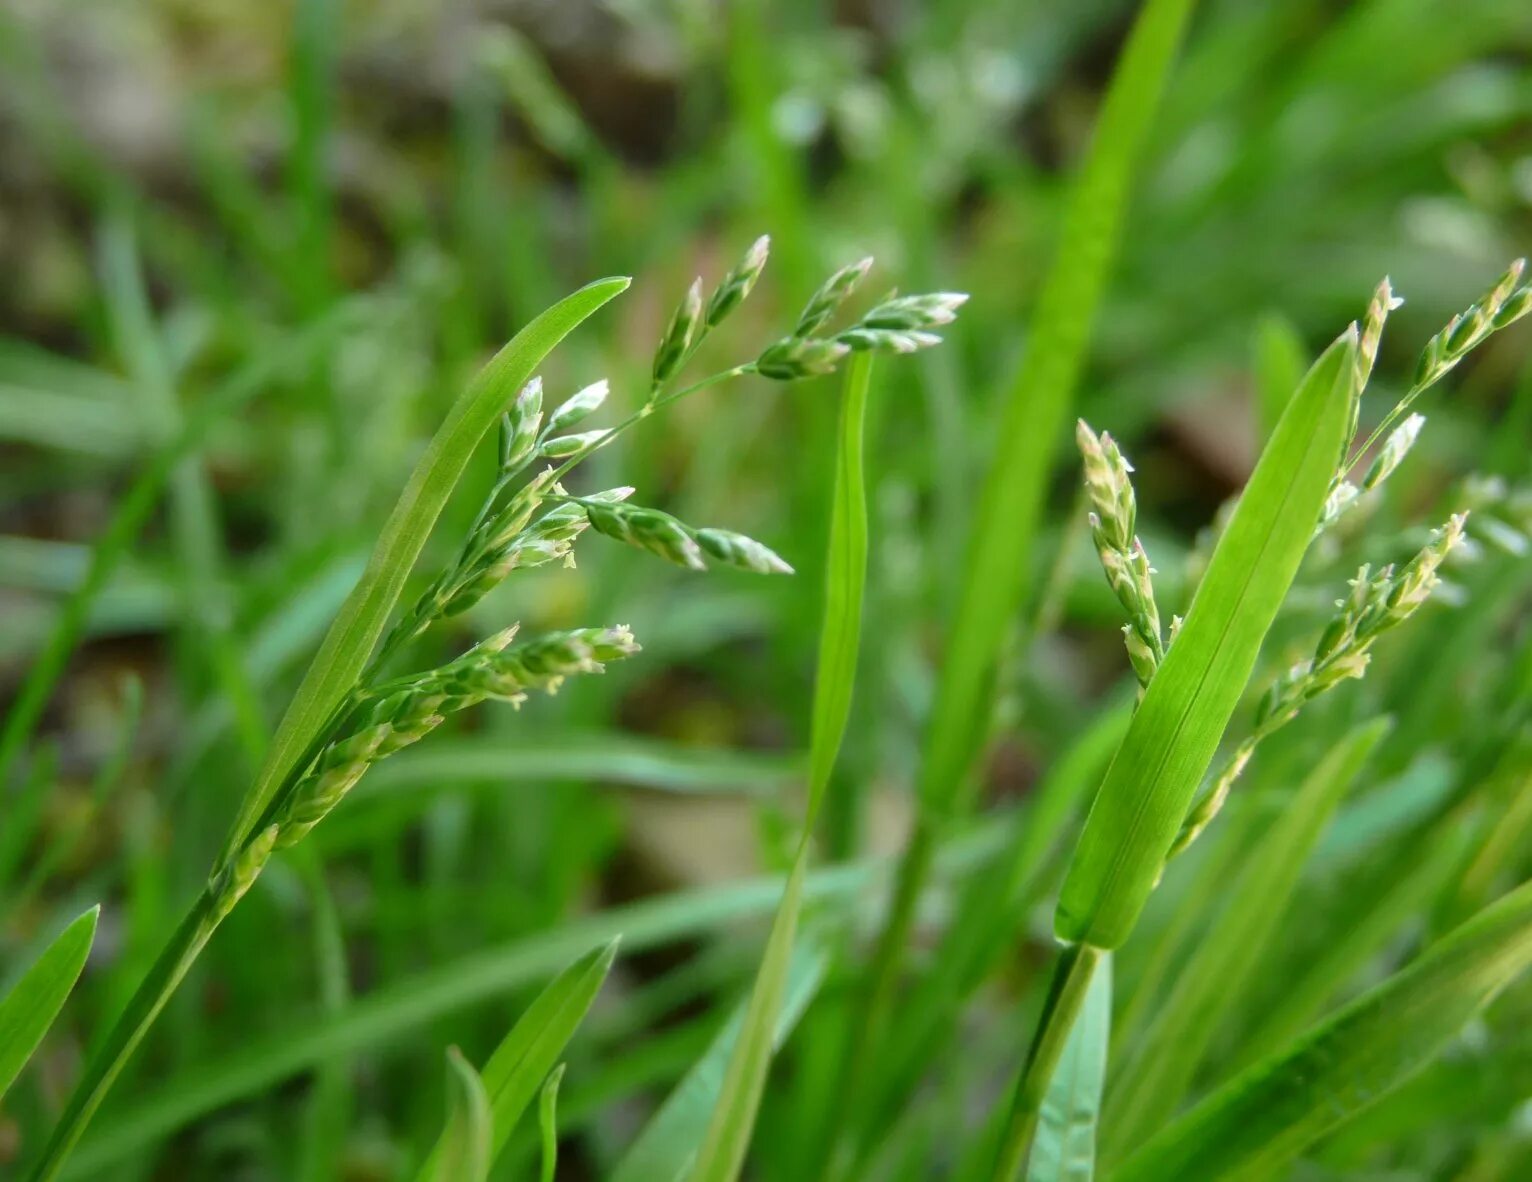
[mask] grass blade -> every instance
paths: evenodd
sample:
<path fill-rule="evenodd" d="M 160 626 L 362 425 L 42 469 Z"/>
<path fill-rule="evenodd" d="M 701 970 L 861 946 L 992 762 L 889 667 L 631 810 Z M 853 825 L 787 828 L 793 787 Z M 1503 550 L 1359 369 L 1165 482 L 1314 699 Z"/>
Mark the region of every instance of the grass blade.
<path fill-rule="evenodd" d="M 558 1141 L 557 1120 L 557 1103 L 558 1091 L 567 1065 L 560 1063 L 548 1076 L 541 1090 L 539 1098 L 539 1125 L 541 1145 L 541 1159 L 540 1182 L 554 1182 L 557 1166 Z"/>
<path fill-rule="evenodd" d="M 53 1022 L 79 977 L 93 942 L 99 911 L 99 905 L 80 915 L 60 933 L 0 1003 L 0 1098 L 4 1095 L 27 1062 Z"/>
<path fill-rule="evenodd" d="M 1028 1164 L 1027 1182 L 1090 1182 L 1094 1175 L 1096 1132 L 1106 1068 L 1111 1019 L 1111 955 L 1102 958 L 1088 988 L 1080 1017 L 1070 1034 L 1041 1109 L 1039 1125 Z"/>
<path fill-rule="evenodd" d="M 492 1111 L 492 1127 L 489 1139 L 488 1164 L 492 1164 L 584 1018 L 606 978 L 617 953 L 616 939 L 580 958 L 556 977 L 530 1006 L 486 1063 L 481 1076 Z M 421 1182 L 445 1176 L 439 1173 L 451 1150 L 446 1138 L 438 1143 L 421 1174 Z"/>
<path fill-rule="evenodd" d="M 1147 1137 L 1175 1113 L 1230 1005 L 1241 996 L 1289 900 L 1307 858 L 1350 784 L 1391 725 L 1385 718 L 1362 725 L 1331 748 L 1282 807 L 1280 814 L 1261 834 L 1225 908 L 1187 962 L 1122 1075 L 1123 1087 L 1109 1102 L 1107 1125 L 1112 1146 L 1131 1146 Z"/>
<path fill-rule="evenodd" d="M 598 280 L 571 294 L 529 323 L 484 366 L 453 406 L 421 458 L 378 539 L 364 574 L 334 621 L 279 726 L 258 779 L 244 801 L 225 850 L 226 858 L 241 847 L 280 785 L 361 674 L 433 526 L 479 441 L 539 363 L 567 334 L 630 284 L 626 277 Z"/>
<path fill-rule="evenodd" d="M 482 369 L 452 408 L 424 452 L 380 536 L 363 577 L 341 608 L 272 740 L 263 769 L 246 796 L 223 854 L 208 880 L 209 884 L 176 930 L 81 1077 L 33 1178 L 38 1182 L 54 1179 L 116 1078 L 227 912 L 216 896 L 215 884 L 241 882 L 233 901 L 250 885 L 270 851 L 276 828 L 261 824 L 258 836 L 250 825 L 269 804 L 325 725 L 335 707 L 347 697 L 366 663 L 430 530 L 478 443 L 514 392 L 543 357 L 573 328 L 629 285 L 627 278 L 611 278 L 587 285 L 534 319 Z"/>
<path fill-rule="evenodd" d="M 1126 939 L 1158 879 L 1165 858 L 1250 677 L 1263 639 L 1288 591 L 1309 542 L 1344 442 L 1354 399 L 1354 362 L 1357 338 L 1354 326 L 1333 344 L 1309 372 L 1266 447 L 1217 548 L 1179 634 L 1150 685 L 1096 797 L 1068 871 L 1056 914 L 1056 931 L 1063 940 L 1114 949 Z"/>
<path fill-rule="evenodd" d="M 1532 963 L 1532 883 L 1498 900 L 1426 951 L 1414 963 L 1340 1011 L 1291 1046 L 1230 1082 L 1177 1122 L 1164 1129 L 1112 1175 L 1113 1182 L 1145 1182 L 1167 1178 L 1251 1177 L 1282 1166 L 1314 1141 L 1382 1097 L 1429 1063 L 1496 994 Z"/>
<path fill-rule="evenodd" d="M 801 844 L 773 925 L 739 1038 L 732 1052 L 719 1099 L 692 1177 L 697 1182 L 733 1182 L 742 1168 L 769 1066 L 777 1017 L 786 989 L 815 820 L 829 782 L 848 719 L 859 646 L 867 554 L 867 513 L 863 467 L 864 429 L 871 368 L 870 355 L 861 352 L 848 368 L 839 427 L 825 585 L 825 606 L 812 711 L 808 803 Z"/>
<path fill-rule="evenodd" d="M 743 1004 L 634 1140 L 608 1182 L 665 1182 L 682 1177 L 693 1161 L 704 1136 L 722 1086 L 725 1070 L 746 1015 Z M 821 986 L 829 962 L 825 951 L 805 941 L 795 950 L 774 1033 L 774 1045 L 780 1048 Z"/>
<path fill-rule="evenodd" d="M 482 1182 L 488 1175 L 493 1119 L 490 1103 L 481 1077 L 454 1046 L 447 1053 L 448 1069 L 449 1117 L 442 1139 L 442 1149 L 436 1167 L 430 1174 L 431 1182 Z"/>

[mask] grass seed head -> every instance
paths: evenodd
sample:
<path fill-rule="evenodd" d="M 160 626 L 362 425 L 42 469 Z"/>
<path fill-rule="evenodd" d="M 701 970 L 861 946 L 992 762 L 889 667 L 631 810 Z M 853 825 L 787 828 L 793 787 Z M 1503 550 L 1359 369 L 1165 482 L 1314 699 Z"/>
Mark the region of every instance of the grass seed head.
<path fill-rule="evenodd" d="M 740 262 L 721 282 L 708 301 L 705 318 L 706 328 L 714 328 L 747 297 L 763 271 L 769 254 L 770 236 L 763 235 L 756 239 Z"/>
<path fill-rule="evenodd" d="M 603 379 L 581 389 L 557 407 L 549 417 L 544 435 L 549 435 L 578 423 L 603 405 L 609 394 L 609 382 Z"/>
<path fill-rule="evenodd" d="M 716 560 L 743 570 L 764 574 L 792 574 L 794 569 L 765 545 L 743 534 L 715 528 L 702 528 L 695 532 L 695 540 L 705 553 Z"/>
<path fill-rule="evenodd" d="M 696 570 L 705 570 L 700 548 L 685 525 L 673 517 L 658 510 L 622 504 L 586 504 L 587 518 L 597 532 L 647 551 L 674 563 Z"/>
<path fill-rule="evenodd" d="M 833 373 L 850 351 L 850 346 L 840 341 L 794 336 L 778 341 L 762 352 L 755 362 L 756 371 L 762 376 L 773 380 L 790 381 Z"/>
<path fill-rule="evenodd" d="M 869 256 L 836 271 L 810 298 L 792 332 L 794 338 L 807 339 L 812 337 L 829 322 L 847 298 L 855 291 L 872 267 L 874 260 Z"/>
<path fill-rule="evenodd" d="M 1413 414 L 1390 432 L 1362 481 L 1361 492 L 1371 491 L 1381 485 L 1403 460 L 1415 443 L 1426 420 L 1421 414 Z"/>
<path fill-rule="evenodd" d="M 590 431 L 554 437 L 545 440 L 537 452 L 540 457 L 551 459 L 559 459 L 574 455 L 584 449 L 597 443 L 609 433 L 605 428 Z"/>
<path fill-rule="evenodd" d="M 526 465 L 535 453 L 541 420 L 543 389 L 541 378 L 534 376 L 518 393 L 510 409 L 502 416 L 500 434 L 500 462 L 503 473 L 514 473 Z"/>
<path fill-rule="evenodd" d="M 673 377 L 699 339 L 698 330 L 702 323 L 701 279 L 694 280 L 675 312 L 655 356 L 653 366 L 653 383 L 656 388 L 662 386 Z"/>

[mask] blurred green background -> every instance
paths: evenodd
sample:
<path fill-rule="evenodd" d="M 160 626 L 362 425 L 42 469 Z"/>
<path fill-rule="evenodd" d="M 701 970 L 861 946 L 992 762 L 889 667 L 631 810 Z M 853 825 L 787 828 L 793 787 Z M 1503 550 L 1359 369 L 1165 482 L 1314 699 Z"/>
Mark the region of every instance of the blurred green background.
<path fill-rule="evenodd" d="M 8 1 L 0 24 L 0 701 L 9 701 L 136 473 L 210 407 L 211 425 L 96 602 L 30 751 L 0 838 L 0 964 L 16 964 L 89 901 L 108 901 L 84 986 L 0 1119 L 0 1169 L 36 1149 L 93 1033 L 123 1001 L 203 877 L 280 712 L 428 436 L 474 369 L 532 315 L 589 278 L 631 273 L 634 287 L 561 347 L 543 374 L 554 398 L 605 375 L 620 414 L 642 398 L 654 340 L 692 275 L 719 276 L 759 232 L 773 235 L 773 260 L 758 291 L 706 348 L 720 366 L 755 355 L 833 267 L 873 253 L 873 287 L 972 293 L 945 347 L 878 371 L 870 439 L 873 546 L 863 669 L 825 842 L 832 859 L 894 850 L 909 823 L 908 784 L 975 495 L 992 450 L 997 399 L 1027 347 L 1026 320 L 1057 238 L 1060 204 L 1134 8 L 1117 0 L 421 2 Z M 637 937 L 572 1054 L 561 1178 L 599 1177 L 741 994 L 772 903 L 716 887 L 784 866 L 806 736 L 836 401 L 834 384 L 750 381 L 690 400 L 588 463 L 590 488 L 628 482 L 644 503 L 755 535 L 797 567 L 798 578 L 696 577 L 592 537 L 575 568 L 518 576 L 431 642 L 436 657 L 519 618 L 531 629 L 626 622 L 645 654 L 523 710 L 485 709 L 373 773 L 299 856 L 274 867 L 209 948 L 94 1127 L 74 1177 L 391 1179 L 441 1125 L 443 1045 L 484 1054 L 548 973 L 597 937 L 611 909 L 680 891 Z M 1144 537 L 1175 602 L 1186 551 L 1254 462 L 1261 358 L 1309 357 L 1354 317 L 1385 273 L 1408 301 L 1389 323 L 1377 385 L 1402 391 L 1421 343 L 1532 243 L 1532 7 L 1523 0 L 1210 0 L 1199 7 L 1144 160 L 1077 406 L 1134 459 Z M 1018 799 L 1122 684 L 1116 612 L 1081 527 L 1075 460 L 1063 439 L 1035 584 L 1063 569 L 1061 617 L 1007 680 L 1006 728 L 985 775 L 988 802 Z M 1532 441 L 1532 336 L 1523 325 L 1494 339 L 1422 408 L 1432 422 L 1384 512 L 1413 523 L 1470 469 L 1525 480 Z M 1407 745 L 1383 760 L 1397 773 L 1475 707 L 1444 672 Z M 798 1060 L 761 1117 L 767 1144 L 815 1095 Z M 427 562 L 446 560 L 478 500 L 465 488 L 438 528 Z M 1024 1031 L 996 1002 L 1006 1041 L 985 1053 L 1017 1055 Z M 785 1150 L 767 1154 L 761 1177 L 796 1177 Z M 1525 610 L 1525 570 L 1496 615 Z M 503 1175 L 526 1176 L 530 1139 Z"/>

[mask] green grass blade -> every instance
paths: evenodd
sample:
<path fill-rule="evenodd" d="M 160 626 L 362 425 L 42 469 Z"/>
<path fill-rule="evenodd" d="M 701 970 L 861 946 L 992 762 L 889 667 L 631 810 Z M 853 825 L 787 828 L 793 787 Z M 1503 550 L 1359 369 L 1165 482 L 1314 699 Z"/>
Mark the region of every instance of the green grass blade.
<path fill-rule="evenodd" d="M 492 1129 L 489 1139 L 489 1163 L 495 1159 L 565 1049 L 598 994 L 615 959 L 618 943 L 615 939 L 581 957 L 555 978 L 531 1005 L 488 1060 L 481 1075 L 492 1110 Z M 442 1176 L 439 1171 L 451 1148 L 444 1138 L 433 1151 L 421 1175 L 421 1182 Z"/>
<path fill-rule="evenodd" d="M 1111 1019 L 1112 972 L 1110 954 L 1098 964 L 1087 991 L 1081 1014 L 1070 1034 L 1043 1102 L 1026 1175 L 1027 1182 L 1091 1182 L 1095 1169 L 1096 1132 L 1106 1070 Z"/>
<path fill-rule="evenodd" d="M 226 858 L 241 846 L 282 782 L 362 672 L 432 528 L 480 439 L 542 359 L 572 330 L 630 284 L 628 278 L 618 277 L 594 281 L 556 304 L 528 324 L 484 366 L 456 402 L 421 457 L 405 489 L 380 534 L 364 574 L 335 619 L 274 736 L 261 773 L 243 803 L 225 852 Z"/>
<path fill-rule="evenodd" d="M 1363 724 L 1330 749 L 1281 808 L 1279 816 L 1264 830 L 1238 879 L 1226 907 L 1186 963 L 1122 1075 L 1123 1085 L 1107 1106 L 1110 1147 L 1129 1147 L 1147 1138 L 1175 1113 L 1231 1003 L 1241 997 L 1288 903 L 1305 862 L 1350 784 L 1391 725 L 1387 719 Z"/>
<path fill-rule="evenodd" d="M 60 933 L 0 1003 L 0 1098 L 7 1091 L 51 1026 L 78 978 L 93 942 L 99 911 L 98 905 L 80 915 Z"/>
<path fill-rule="evenodd" d="M 1333 344 L 1309 372 L 1268 443 L 1213 556 L 1179 634 L 1150 685 L 1096 797 L 1066 877 L 1054 924 L 1060 939 L 1114 949 L 1126 939 L 1155 885 L 1168 851 L 1250 677 L 1263 640 L 1291 584 L 1309 542 L 1340 454 L 1353 405 L 1357 335 L 1354 326 Z"/>
<path fill-rule="evenodd" d="M 769 937 L 740 1036 L 731 1055 L 718 1102 L 692 1176 L 698 1182 L 733 1182 L 744 1164 L 772 1053 L 773 1036 L 786 987 L 807 870 L 812 829 L 836 760 L 849 715 L 859 647 L 867 553 L 867 515 L 864 476 L 864 430 L 871 369 L 870 354 L 858 354 L 848 369 L 839 425 L 825 585 L 825 604 L 812 713 L 808 802 L 802 841 Z"/>
<path fill-rule="evenodd" d="M 558 1143 L 557 1106 L 558 1091 L 567 1066 L 561 1062 L 548 1076 L 539 1094 L 539 1127 L 541 1146 L 540 1182 L 554 1182 L 557 1168 Z"/>
<path fill-rule="evenodd" d="M 1113 77 L 1089 151 L 1071 192 L 1057 251 L 1030 326 L 1026 356 L 1008 392 L 995 436 L 999 442 L 975 518 L 961 595 L 950 633 L 921 772 L 921 792 L 934 805 L 953 799 L 966 782 L 987 717 L 985 704 L 992 666 L 1020 602 L 1055 454 L 1062 444 L 1091 329 L 1117 248 L 1132 178 L 1192 8 L 1192 0 L 1150 0 L 1142 8 Z"/>
<path fill-rule="evenodd" d="M 454 1046 L 447 1052 L 448 1072 L 449 1117 L 442 1138 L 442 1146 L 435 1169 L 430 1172 L 430 1182 L 482 1182 L 487 1177 L 491 1159 L 490 1144 L 493 1128 L 493 1115 L 483 1080 Z"/>
<path fill-rule="evenodd" d="M 548 976 L 593 944 L 619 936 L 631 953 L 726 929 L 772 912 L 783 896 L 783 878 L 775 876 L 674 894 L 615 908 L 464 957 L 389 984 L 353 1003 L 343 1014 L 312 1017 L 245 1044 L 240 1050 L 191 1066 L 137 1103 L 126 1105 L 95 1130 L 67 1166 L 64 1175 L 72 1179 L 96 1178 L 111 1165 L 227 1104 L 246 1098 L 313 1067 L 364 1049 L 384 1049 L 439 1018 Z M 820 869 L 809 876 L 805 890 L 808 900 L 845 907 L 874 885 L 881 886 L 886 868 L 879 862 L 865 861 Z M 993 859 L 1008 828 L 999 820 L 947 845 L 937 860 L 943 874 L 966 874 Z"/>
<path fill-rule="evenodd" d="M 1113 1182 L 1156 1182 L 1160 1179 L 1250 1177 L 1281 1167 L 1314 1141 L 1381 1098 L 1429 1063 L 1496 994 L 1532 963 L 1532 883 L 1497 901 L 1423 953 L 1415 962 L 1345 1008 L 1286 1049 L 1239 1076 L 1151 1140 L 1112 1175 Z"/>
<path fill-rule="evenodd" d="M 727 1066 L 745 1018 L 745 1005 L 741 1006 L 674 1090 L 629 1147 L 608 1182 L 671 1182 L 682 1177 L 693 1162 L 717 1102 Z M 828 963 L 826 952 L 805 940 L 795 950 L 774 1032 L 774 1046 L 781 1047 L 823 982 Z"/>

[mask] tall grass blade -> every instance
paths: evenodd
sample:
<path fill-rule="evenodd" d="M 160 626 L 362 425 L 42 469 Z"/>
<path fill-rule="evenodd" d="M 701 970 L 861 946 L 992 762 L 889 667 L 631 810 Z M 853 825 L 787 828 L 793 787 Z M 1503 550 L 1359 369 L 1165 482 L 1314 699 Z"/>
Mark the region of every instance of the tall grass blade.
<path fill-rule="evenodd" d="M 487 1062 L 481 1074 L 492 1113 L 492 1125 L 488 1139 L 488 1162 L 492 1164 L 583 1020 L 607 976 L 617 953 L 616 939 L 578 959 L 553 980 L 525 1012 Z M 439 1172 L 451 1149 L 445 1137 L 435 1148 L 420 1176 L 420 1182 L 442 1177 Z"/>
<path fill-rule="evenodd" d="M 1072 1029 L 1043 1103 L 1026 1174 L 1027 1182 L 1091 1182 L 1095 1171 L 1097 1126 L 1105 1078 L 1111 1022 L 1112 971 L 1110 955 L 1103 957 L 1090 982 L 1078 1021 Z"/>
<path fill-rule="evenodd" d="M 722 1086 L 727 1063 L 738 1040 L 746 1012 L 743 1004 L 638 1135 L 610 1176 L 608 1182 L 645 1182 L 680 1179 L 692 1164 L 706 1132 Z M 806 940 L 795 949 L 774 1033 L 774 1046 L 781 1047 L 823 982 L 828 963 L 827 952 Z"/>
<path fill-rule="evenodd" d="M 871 356 L 859 352 L 847 371 L 838 435 L 825 585 L 825 604 L 812 709 L 808 799 L 803 836 L 757 977 L 741 1031 L 731 1056 L 718 1103 L 692 1175 L 694 1182 L 733 1182 L 742 1168 L 769 1066 L 777 1017 L 786 991 L 814 823 L 827 788 L 849 716 L 859 646 L 867 554 L 867 514 L 863 464 L 865 418 L 871 371 Z"/>
<path fill-rule="evenodd" d="M 1175 1113 L 1231 1003 L 1242 995 L 1286 907 L 1306 860 L 1351 783 L 1392 724 L 1384 718 L 1359 726 L 1330 749 L 1281 808 L 1276 820 L 1262 831 L 1222 913 L 1192 953 L 1121 1076 L 1123 1084 L 1108 1102 L 1106 1126 L 1112 1148 L 1140 1143 Z"/>
<path fill-rule="evenodd" d="M 1157 1134 L 1112 1175 L 1112 1182 L 1156 1182 L 1168 1178 L 1254 1177 L 1281 1167 L 1314 1141 L 1380 1099 L 1428 1064 L 1498 993 L 1532 963 L 1532 883 L 1497 901 L 1427 950 L 1415 962 L 1337 1013 L 1292 1045 L 1228 1083 L 1185 1116 Z"/>
<path fill-rule="evenodd" d="M 272 740 L 263 770 L 249 791 L 209 885 L 180 924 L 81 1077 L 34 1176 L 34 1182 L 53 1180 L 116 1078 L 222 919 L 219 883 L 241 883 L 234 898 L 247 889 L 270 850 L 276 829 L 268 824 L 251 827 L 303 759 L 338 705 L 346 699 L 367 661 L 435 521 L 479 441 L 538 362 L 572 329 L 629 285 L 626 278 L 610 278 L 587 285 L 533 320 L 483 368 L 456 403 L 424 452 L 380 536 L 364 575 L 338 614 Z"/>
<path fill-rule="evenodd" d="M 442 1138 L 442 1149 L 435 1168 L 430 1175 L 430 1182 L 485 1182 L 491 1161 L 490 1144 L 493 1127 L 493 1117 L 488 1096 L 481 1077 L 454 1046 L 447 1052 L 448 1074 L 449 1116 Z"/>
<path fill-rule="evenodd" d="M 1158 879 L 1167 854 L 1250 677 L 1263 640 L 1291 584 L 1310 539 L 1344 443 L 1354 399 L 1354 359 L 1358 339 L 1354 326 L 1333 344 L 1309 372 L 1265 448 L 1204 576 L 1180 632 L 1148 689 L 1093 804 L 1064 883 L 1054 925 L 1060 939 L 1114 949 L 1126 939 Z"/>
<path fill-rule="evenodd" d="M 27 1062 L 53 1022 L 79 977 L 93 942 L 99 911 L 99 905 L 80 915 L 61 932 L 0 1002 L 0 1098 L 4 1095 Z"/>
<path fill-rule="evenodd" d="M 242 804 L 225 851 L 226 859 L 241 847 L 280 786 L 361 674 L 434 524 L 476 446 L 543 358 L 571 331 L 630 284 L 627 277 L 612 277 L 588 284 L 532 320 L 484 366 L 454 404 L 422 456 L 380 535 L 362 577 L 338 614 L 277 729 L 259 777 Z"/>

